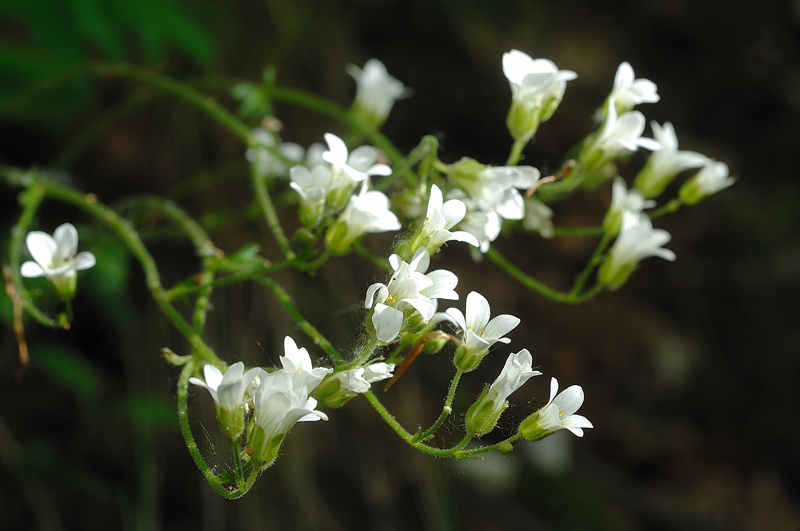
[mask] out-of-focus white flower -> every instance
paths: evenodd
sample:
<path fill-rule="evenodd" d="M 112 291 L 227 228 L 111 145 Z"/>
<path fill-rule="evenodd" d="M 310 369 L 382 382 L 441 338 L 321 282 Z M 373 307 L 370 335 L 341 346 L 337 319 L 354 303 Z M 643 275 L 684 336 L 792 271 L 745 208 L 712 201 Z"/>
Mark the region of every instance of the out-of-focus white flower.
<path fill-rule="evenodd" d="M 452 166 L 449 177 L 454 186 L 464 191 L 472 201 L 475 209 L 485 211 L 494 211 L 505 219 L 518 220 L 524 217 L 524 202 L 517 189 L 528 189 L 540 179 L 540 170 L 530 166 L 503 166 L 495 167 L 483 165 L 471 159 L 463 159 Z"/>
<path fill-rule="evenodd" d="M 353 107 L 353 111 L 356 116 L 361 116 L 365 121 L 379 128 L 386 120 L 394 103 L 408 93 L 403 83 L 391 76 L 382 62 L 377 59 L 369 59 L 363 69 L 353 64 L 347 65 L 346 70 L 355 80 L 357 84 L 357 91 Z"/>
<path fill-rule="evenodd" d="M 580 159 L 586 169 L 591 170 L 598 170 L 614 159 L 636 150 L 641 147 L 652 150 L 658 150 L 660 145 L 656 140 L 642 137 L 646 123 L 644 115 L 637 111 L 630 111 L 617 115 L 614 98 L 610 98 L 606 119 L 594 141 L 581 152 Z"/>
<path fill-rule="evenodd" d="M 372 322 L 375 328 L 377 339 L 382 342 L 391 342 L 403 329 L 404 311 L 415 310 L 422 322 L 427 323 L 433 318 L 437 308 L 437 299 L 457 300 L 458 296 L 454 289 L 458 282 L 457 276 L 448 270 L 437 270 L 426 274 L 430 261 L 430 256 L 426 248 L 420 247 L 409 264 L 405 262 L 395 253 L 389 259 L 394 273 L 387 284 L 379 283 L 372 284 L 367 291 L 365 302 L 366 310 L 374 307 Z"/>
<path fill-rule="evenodd" d="M 286 142 L 276 146 L 276 134 L 261 128 L 257 128 L 252 131 L 252 137 L 258 142 L 256 146 L 248 148 L 245 153 L 246 158 L 254 167 L 257 174 L 263 177 L 272 176 L 285 177 L 288 165 L 286 161 L 276 154 L 276 150 L 284 157 L 292 161 L 299 162 L 303 160 L 305 152 L 304 148 L 298 144 Z"/>
<path fill-rule="evenodd" d="M 538 232 L 544 238 L 551 239 L 554 235 L 553 210 L 543 202 L 533 197 L 525 199 L 525 216 L 522 223 L 525 229 Z"/>
<path fill-rule="evenodd" d="M 75 293 L 77 278 L 76 272 L 93 267 L 96 262 L 95 256 L 90 252 L 77 253 L 78 241 L 77 229 L 71 223 L 65 223 L 56 228 L 53 236 L 40 231 L 31 231 L 26 238 L 26 245 L 34 261 L 28 261 L 23 263 L 20 270 L 20 275 L 27 278 L 46 277 L 53 286 L 60 297 L 65 300 L 71 299 Z"/>
<path fill-rule="evenodd" d="M 472 371 L 488 353 L 489 348 L 496 342 L 509 343 L 510 339 L 503 336 L 518 326 L 520 319 L 514 316 L 506 314 L 500 315 L 490 320 L 490 307 L 488 301 L 480 294 L 474 291 L 469 293 L 466 299 L 466 316 L 457 308 L 448 308 L 445 313 L 462 331 L 461 338 L 453 360 L 456 367 L 466 371 Z"/>
<path fill-rule="evenodd" d="M 655 103 L 659 101 L 659 97 L 656 84 L 648 79 L 641 78 L 635 79 L 634 72 L 631 66 L 628 62 L 623 62 L 619 66 L 615 76 L 614 85 L 608 101 L 610 103 L 613 101 L 616 106 L 616 111 L 618 115 L 631 110 L 636 105 L 643 103 Z"/>
<path fill-rule="evenodd" d="M 471 209 L 467 198 L 462 200 L 468 205 L 467 213 L 460 225 L 462 229 L 476 236 L 479 243 L 479 249 L 480 253 L 486 253 L 493 241 L 497 239 L 502 229 L 502 219 L 495 211 L 483 211 Z"/>
<path fill-rule="evenodd" d="M 612 195 L 611 204 L 604 218 L 603 225 L 604 230 L 607 234 L 612 235 L 618 234 L 621 226 L 624 212 L 629 212 L 635 214 L 639 214 L 643 209 L 655 206 L 656 202 L 652 200 L 645 200 L 641 192 L 635 189 L 628 190 L 623 179 L 619 176 L 614 179 L 612 186 Z"/>
<path fill-rule="evenodd" d="M 205 380 L 193 377 L 189 378 L 189 382 L 207 389 L 215 402 L 218 423 L 229 439 L 234 440 L 241 435 L 245 427 L 244 423 L 245 417 L 245 392 L 252 381 L 258 376 L 260 369 L 254 368 L 245 372 L 243 362 L 236 362 L 227 368 L 224 374 L 215 366 L 206 363 L 203 370 Z"/>
<path fill-rule="evenodd" d="M 509 355 L 500 374 L 490 387 L 484 390 L 476 401 L 468 410 L 465 417 L 466 424 L 469 432 L 480 436 L 486 434 L 495 427 L 501 414 L 508 406 L 507 397 L 522 386 L 528 379 L 542 373 L 532 369 L 532 357 L 527 349 L 523 349 L 517 353 Z"/>
<path fill-rule="evenodd" d="M 673 251 L 660 247 L 670 241 L 671 235 L 665 230 L 653 228 L 650 218 L 643 214 L 636 214 L 625 211 L 619 234 L 606 259 L 601 266 L 598 272 L 599 281 L 613 291 L 623 285 L 641 260 L 650 256 L 657 256 L 670 261 L 674 261 L 676 257 Z"/>
<path fill-rule="evenodd" d="M 682 202 L 686 204 L 694 204 L 706 197 L 716 193 L 734 184 L 735 180 L 729 176 L 729 167 L 723 162 L 709 160 L 705 166 L 694 176 L 682 186 L 679 192 L 679 197 Z"/>
<path fill-rule="evenodd" d="M 518 139 L 528 139 L 534 135 L 540 123 L 549 119 L 553 114 L 562 100 L 567 82 L 578 77 L 574 71 L 561 70 L 552 62 L 546 59 L 533 59 L 522 51 L 513 50 L 503 55 L 502 65 L 504 74 L 508 80 L 512 91 L 512 102 L 507 119 L 507 125 L 513 138 Z"/>
<path fill-rule="evenodd" d="M 638 173 L 634 181 L 634 187 L 641 191 L 646 198 L 658 197 L 677 174 L 688 169 L 702 166 L 709 161 L 708 157 L 695 152 L 678 150 L 678 140 L 672 123 L 666 122 L 662 126 L 653 120 L 651 124 L 655 140 L 659 143 L 660 148 L 651 154 L 642 170 Z"/>
<path fill-rule="evenodd" d="M 390 209 L 390 203 L 388 197 L 380 191 L 368 190 L 365 181 L 359 194 L 351 196 L 349 203 L 336 222 L 331 226 L 326 234 L 326 243 L 329 249 L 337 253 L 343 254 L 347 252 L 355 241 L 366 233 L 375 233 L 398 230 L 402 227 L 397 217 Z"/>
<path fill-rule="evenodd" d="M 583 437 L 583 428 L 593 428 L 592 423 L 584 417 L 575 413 L 584 402 L 584 393 L 581 387 L 577 385 L 571 386 L 557 395 L 558 385 L 556 378 L 551 378 L 550 398 L 546 405 L 523 421 L 520 426 L 519 433 L 529 441 L 537 441 L 559 430 L 566 429 L 578 437 Z"/>

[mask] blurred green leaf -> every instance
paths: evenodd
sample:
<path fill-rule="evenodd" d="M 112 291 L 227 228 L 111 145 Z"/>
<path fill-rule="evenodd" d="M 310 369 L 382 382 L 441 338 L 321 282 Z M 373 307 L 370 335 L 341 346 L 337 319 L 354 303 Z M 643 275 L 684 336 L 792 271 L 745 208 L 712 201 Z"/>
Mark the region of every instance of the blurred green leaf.
<path fill-rule="evenodd" d="M 163 398 L 150 395 L 134 395 L 121 402 L 118 407 L 118 413 L 124 418 L 141 427 L 172 428 L 177 428 L 177 416 L 175 404 Z"/>
<path fill-rule="evenodd" d="M 101 390 L 101 376 L 94 366 L 84 359 L 80 353 L 64 345 L 45 345 L 31 347 L 31 366 L 51 379 L 57 384 L 74 393 L 83 400 L 90 401 L 95 401 L 98 397 Z"/>

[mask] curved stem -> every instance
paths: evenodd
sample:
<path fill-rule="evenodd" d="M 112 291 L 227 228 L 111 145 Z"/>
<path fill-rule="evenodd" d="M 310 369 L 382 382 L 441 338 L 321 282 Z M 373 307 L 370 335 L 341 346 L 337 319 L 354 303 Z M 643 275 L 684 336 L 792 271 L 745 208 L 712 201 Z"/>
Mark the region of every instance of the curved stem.
<path fill-rule="evenodd" d="M 264 218 L 278 244 L 287 260 L 293 260 L 295 255 L 279 221 L 275 208 L 269 193 L 265 178 L 261 177 L 253 166 L 251 170 L 251 182 L 256 195 L 257 201 L 262 212 Z"/>
<path fill-rule="evenodd" d="M 317 345 L 324 350 L 333 361 L 338 362 L 344 362 L 344 358 L 322 334 L 308 321 L 303 317 L 294 305 L 289 294 L 269 277 L 259 276 L 254 279 L 268 288 L 278 299 L 292 318 L 298 325 L 313 341 Z"/>
<path fill-rule="evenodd" d="M 447 396 L 441 413 L 439 417 L 429 429 L 417 434 L 413 437 L 413 441 L 423 441 L 427 440 L 439 429 L 446 419 L 452 412 L 452 405 L 456 392 L 456 388 L 463 373 L 462 369 L 458 369 L 455 374 L 450 384 Z"/>

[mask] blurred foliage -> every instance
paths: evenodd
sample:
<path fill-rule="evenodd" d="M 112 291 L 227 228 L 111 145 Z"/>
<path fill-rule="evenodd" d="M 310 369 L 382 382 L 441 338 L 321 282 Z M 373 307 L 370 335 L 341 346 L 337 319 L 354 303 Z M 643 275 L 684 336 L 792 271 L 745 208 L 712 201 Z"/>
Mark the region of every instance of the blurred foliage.
<path fill-rule="evenodd" d="M 52 79 L 99 59 L 152 64 L 164 62 L 172 48 L 199 64 L 209 63 L 213 50 L 213 38 L 195 16 L 199 3 L 194 1 L 190 10 L 182 0 L 6 0 L 0 4 L 0 93 L 0 103 L 23 88 Z M 53 114 L 74 114 L 85 108 L 90 102 L 89 81 L 82 79 L 63 86 L 45 97 L 13 109 L 13 115 L 21 119 L 44 119 Z"/>

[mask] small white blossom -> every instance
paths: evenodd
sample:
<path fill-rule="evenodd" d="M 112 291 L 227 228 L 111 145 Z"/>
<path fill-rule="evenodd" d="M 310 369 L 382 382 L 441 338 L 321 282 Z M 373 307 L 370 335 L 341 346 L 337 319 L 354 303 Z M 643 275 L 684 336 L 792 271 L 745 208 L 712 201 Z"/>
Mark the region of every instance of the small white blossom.
<path fill-rule="evenodd" d="M 377 233 L 398 230 L 402 227 L 396 215 L 391 211 L 388 197 L 380 191 L 368 190 L 365 181 L 359 194 L 351 196 L 348 204 L 337 221 L 331 226 L 326 235 L 326 243 L 331 250 L 340 253 L 345 253 L 356 240 L 366 233 Z"/>
<path fill-rule="evenodd" d="M 504 74 L 508 80 L 512 91 L 512 103 L 507 120 L 507 124 L 513 138 L 518 139 L 529 139 L 536 131 L 540 123 L 549 119 L 553 114 L 562 100 L 566 87 L 566 82 L 576 78 L 577 73 L 567 70 L 561 70 L 551 61 L 544 59 L 534 59 L 523 52 L 515 50 L 503 54 L 502 66 Z"/>
<path fill-rule="evenodd" d="M 520 433 L 527 439 L 533 441 L 539 440 L 559 430 L 566 429 L 578 437 L 583 437 L 583 428 L 593 428 L 592 423 L 583 416 L 575 414 L 584 401 L 584 393 L 581 387 L 577 385 L 571 386 L 557 395 L 558 385 L 556 378 L 551 378 L 550 397 L 546 405 L 523 422 L 520 426 Z"/>
<path fill-rule="evenodd" d="M 300 384 L 301 380 L 294 377 L 289 371 L 284 369 L 269 373 L 262 371 L 260 376 L 261 382 L 256 392 L 254 400 L 255 416 L 248 435 L 248 451 L 252 456 L 253 460 L 263 468 L 270 466 L 276 459 L 282 443 L 286 435 L 297 422 L 328 420 L 327 414 L 316 410 L 317 400 L 308 396 L 308 386 Z"/>
<path fill-rule="evenodd" d="M 615 76 L 614 85 L 609 100 L 614 102 L 616 106 L 616 113 L 621 114 L 630 110 L 636 105 L 643 103 L 655 103 L 659 101 L 656 84 L 649 80 L 643 78 L 635 79 L 634 72 L 631 66 L 628 62 L 623 62 L 619 66 Z"/>
<path fill-rule="evenodd" d="M 471 233 L 463 231 L 454 231 L 450 230 L 464 218 L 467 209 L 463 202 L 457 199 L 451 199 L 444 203 L 442 193 L 438 186 L 434 184 L 431 187 L 425 220 L 422 226 L 418 229 L 411 242 L 411 253 L 421 246 L 427 248 L 429 254 L 435 253 L 445 243 L 453 240 L 468 243 L 476 247 L 479 245 L 477 238 Z"/>
<path fill-rule="evenodd" d="M 258 145 L 248 148 L 245 154 L 247 160 L 253 164 L 258 175 L 263 176 L 272 176 L 285 177 L 287 169 L 287 163 L 275 153 L 275 149 L 286 159 L 299 162 L 303 160 L 305 151 L 302 146 L 294 143 L 282 143 L 276 147 L 276 134 L 261 128 L 256 128 L 251 132 Z"/>
<path fill-rule="evenodd" d="M 372 320 L 379 341 L 390 342 L 401 332 L 404 318 L 404 310 L 411 309 L 415 310 L 424 322 L 428 322 L 433 318 L 437 308 L 436 299 L 458 300 L 458 296 L 454 289 L 458 282 L 456 275 L 446 270 L 437 270 L 426 274 L 430 261 L 430 256 L 426 248 L 420 247 L 409 264 L 403 261 L 394 253 L 389 259 L 394 272 L 387 284 L 379 283 L 372 284 L 367 291 L 365 302 L 365 309 L 374 308 Z"/>
<path fill-rule="evenodd" d="M 383 362 L 377 362 L 343 372 L 344 377 L 343 382 L 343 387 L 347 390 L 356 393 L 363 393 L 368 391 L 373 383 L 391 378 L 396 364 Z"/>
<path fill-rule="evenodd" d="M 541 374 L 541 372 L 532 370 L 532 357 L 527 349 L 523 349 L 517 353 L 510 354 L 500 374 L 488 389 L 484 391 L 469 409 L 465 418 L 468 429 L 473 434 L 482 435 L 492 430 L 495 426 L 501 414 L 508 406 L 507 398 L 524 384 L 530 378 Z"/>
<path fill-rule="evenodd" d="M 290 183 L 290 187 L 300 195 L 302 203 L 308 206 L 317 209 L 324 207 L 326 197 L 330 192 L 338 187 L 341 184 L 333 178 L 333 173 L 330 167 L 326 165 L 316 165 L 310 170 L 304 166 L 298 165 L 289 169 Z"/>
<path fill-rule="evenodd" d="M 600 268 L 598 274 L 599 281 L 612 289 L 617 289 L 624 283 L 641 260 L 650 256 L 656 256 L 671 261 L 676 260 L 675 252 L 660 247 L 670 241 L 671 237 L 667 231 L 653 228 L 650 218 L 643 214 L 636 214 L 625 212 L 618 237 L 611 249 L 607 258 Z"/>
<path fill-rule="evenodd" d="M 660 148 L 651 154 L 647 162 L 635 179 L 634 186 L 642 192 L 645 197 L 651 198 L 659 196 L 677 174 L 688 169 L 702 166 L 709 161 L 708 157 L 695 152 L 678 150 L 678 140 L 673 125 L 669 122 L 665 122 L 663 126 L 654 121 L 651 124 L 655 140 L 659 143 Z"/>
<path fill-rule="evenodd" d="M 391 168 L 384 164 L 376 164 L 379 154 L 377 149 L 371 146 L 361 146 L 349 153 L 345 143 L 342 139 L 331 133 L 326 133 L 324 137 L 329 149 L 321 155 L 323 159 L 333 166 L 334 170 L 342 172 L 354 182 L 361 182 L 367 180 L 369 176 L 376 175 L 387 176 L 392 174 Z"/>
<path fill-rule="evenodd" d="M 525 199 L 525 216 L 522 223 L 525 229 L 533 231 L 538 231 L 541 236 L 548 239 L 553 238 L 554 234 L 553 214 L 553 210 L 543 202 L 533 197 Z"/>
<path fill-rule="evenodd" d="M 461 329 L 462 333 L 459 345 L 454 357 L 454 364 L 465 371 L 473 370 L 487 353 L 490 347 L 497 342 L 509 343 L 510 339 L 503 336 L 518 326 L 520 319 L 514 316 L 506 314 L 500 315 L 490 320 L 491 313 L 489 304 L 485 297 L 474 291 L 469 293 L 466 299 L 466 317 L 458 308 L 447 308 L 446 315 Z"/>
<path fill-rule="evenodd" d="M 635 151 L 641 147 L 652 150 L 658 150 L 660 145 L 656 140 L 642 137 L 646 123 L 644 115 L 638 111 L 629 111 L 619 115 L 617 114 L 614 102 L 614 98 L 610 98 L 607 116 L 598 135 L 591 144 L 581 154 L 581 160 L 588 169 L 595 170 L 602 168 L 605 164 L 616 158 Z"/>
<path fill-rule="evenodd" d="M 729 167 L 723 162 L 709 160 L 705 166 L 694 176 L 683 185 L 679 193 L 680 200 L 686 204 L 694 204 L 706 197 L 716 193 L 734 184 L 735 180 L 729 176 Z"/>
<path fill-rule="evenodd" d="M 26 245 L 34 261 L 23 262 L 20 271 L 21 276 L 28 278 L 45 277 L 50 281 L 61 298 L 67 300 L 74 296 L 77 279 L 77 271 L 83 270 L 93 267 L 96 263 L 95 256 L 90 252 L 77 253 L 78 241 L 78 234 L 76 229 L 71 223 L 65 223 L 56 228 L 53 236 L 41 231 L 31 231 L 26 238 Z"/>
<path fill-rule="evenodd" d="M 605 232 L 611 235 L 615 235 L 619 232 L 622 222 L 624 212 L 629 212 L 634 214 L 638 214 L 646 208 L 651 208 L 657 204 L 654 200 L 646 200 L 641 192 L 635 189 L 628 190 L 623 179 L 619 176 L 614 179 L 612 186 L 612 195 L 611 204 L 604 219 L 603 224 Z"/>
<path fill-rule="evenodd" d="M 463 200 L 468 207 L 467 213 L 460 225 L 461 228 L 474 235 L 477 239 L 479 244 L 478 248 L 481 253 L 486 253 L 492 242 L 496 240 L 500 233 L 502 228 L 502 219 L 495 211 L 483 211 L 472 209 L 469 200 L 465 199 Z"/>
<path fill-rule="evenodd" d="M 292 376 L 295 387 L 305 386 L 307 396 L 311 393 L 327 374 L 331 373 L 334 369 L 319 367 L 313 367 L 310 356 L 306 348 L 298 348 L 297 344 L 290 336 L 286 336 L 284 340 L 284 347 L 285 355 L 280 357 L 280 361 L 284 370 Z"/>
<path fill-rule="evenodd" d="M 369 59 L 363 69 L 353 64 L 347 65 L 346 70 L 355 80 L 357 84 L 357 91 L 354 103 L 354 113 L 363 115 L 366 120 L 376 126 L 382 125 L 388 116 L 395 101 L 403 97 L 407 91 L 403 83 L 389 75 L 383 63 L 376 59 Z"/>
<path fill-rule="evenodd" d="M 206 364 L 203 369 L 205 381 L 195 377 L 189 378 L 189 383 L 206 388 L 212 396 L 216 406 L 218 422 L 229 438 L 234 439 L 238 437 L 244 429 L 245 399 L 245 393 L 252 381 L 258 376 L 260 369 L 254 368 L 245 372 L 243 362 L 236 362 L 227 368 L 224 374 L 216 367 L 210 364 Z"/>

